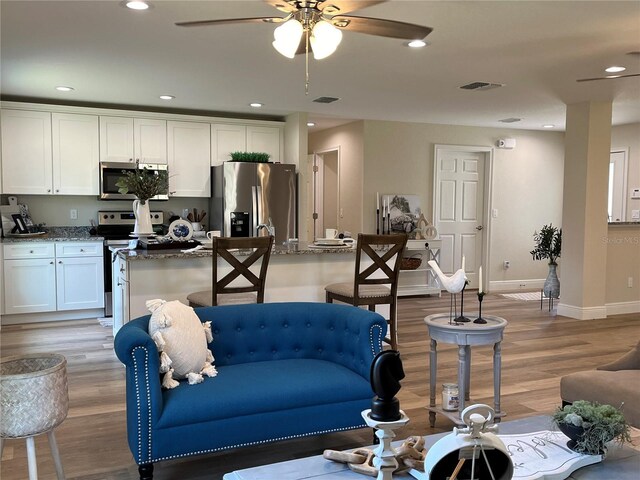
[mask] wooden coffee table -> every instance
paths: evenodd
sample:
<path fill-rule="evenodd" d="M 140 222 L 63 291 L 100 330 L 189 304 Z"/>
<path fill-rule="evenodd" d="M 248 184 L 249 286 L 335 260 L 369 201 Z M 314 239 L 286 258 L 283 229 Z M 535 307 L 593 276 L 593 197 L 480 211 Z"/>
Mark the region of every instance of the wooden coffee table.
<path fill-rule="evenodd" d="M 325 459 L 320 455 L 310 457 L 239 470 L 224 475 L 223 480 L 303 480 L 307 479 L 320 480 L 365 480 L 369 478 L 355 473 L 348 469 L 347 465 L 334 462 Z M 627 446 L 620 447 L 612 444 L 606 458 L 603 462 L 581 468 L 567 478 L 571 480 L 601 480 L 605 479 L 626 480 L 637 480 L 640 469 L 640 452 Z M 552 429 L 551 417 L 543 416 L 535 416 L 517 420 L 500 423 L 500 434 L 514 434 Z M 434 443 L 448 433 L 425 436 L 426 447 L 430 448 Z M 411 476 L 404 474 L 393 477 L 399 480 L 414 480 Z M 403 438 L 401 430 L 398 434 L 400 440 L 393 445 L 400 446 Z"/>

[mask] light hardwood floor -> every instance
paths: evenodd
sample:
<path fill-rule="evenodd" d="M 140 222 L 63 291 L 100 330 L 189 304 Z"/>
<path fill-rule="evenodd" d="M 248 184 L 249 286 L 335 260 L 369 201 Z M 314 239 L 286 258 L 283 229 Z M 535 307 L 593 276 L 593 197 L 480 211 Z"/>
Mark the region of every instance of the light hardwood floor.
<path fill-rule="evenodd" d="M 55 430 L 67 479 L 137 479 L 137 468 L 127 447 L 124 396 L 124 369 L 113 353 L 113 340 L 110 329 L 103 327 L 94 319 L 89 320 L 2 327 L 0 344 L 2 356 L 39 352 L 59 352 L 68 359 L 70 405 L 69 417 Z M 606 319 L 581 321 L 557 316 L 540 307 L 539 302 L 511 300 L 492 293 L 484 298 L 483 312 L 508 318 L 502 352 L 502 408 L 508 416 L 503 421 L 552 412 L 559 402 L 559 380 L 562 375 L 592 368 L 613 360 L 630 349 L 640 339 L 640 314 L 612 316 Z M 423 318 L 429 314 L 449 310 L 449 298 L 445 293 L 441 298 L 431 297 L 402 298 L 399 303 L 399 345 L 406 375 L 400 395 L 401 407 L 412 418 L 407 427 L 398 432 L 398 439 L 415 434 L 429 434 L 452 429 L 452 424 L 438 415 L 435 430 L 428 427 L 426 407 L 429 395 L 428 355 L 429 341 Z M 241 468 L 319 454 L 326 448 L 342 449 L 371 444 L 371 430 L 363 430 L 319 436 L 156 464 L 154 479 L 220 479 L 224 473 Z M 492 347 L 473 347 L 471 395 L 473 401 L 492 404 Z M 26 449 L 24 440 L 8 440 L 6 444 L 0 467 L 1 480 L 27 479 Z M 457 349 L 453 345 L 439 344 L 439 383 L 457 381 Z M 40 479 L 56 478 L 45 435 L 36 440 Z"/>

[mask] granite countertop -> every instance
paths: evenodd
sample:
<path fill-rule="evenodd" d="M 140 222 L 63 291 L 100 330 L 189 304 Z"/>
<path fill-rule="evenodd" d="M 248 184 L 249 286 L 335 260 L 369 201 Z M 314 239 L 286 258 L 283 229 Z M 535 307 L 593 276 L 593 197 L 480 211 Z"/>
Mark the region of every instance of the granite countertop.
<path fill-rule="evenodd" d="M 49 227 L 45 229 L 46 233 L 35 236 L 9 236 L 1 239 L 1 243 L 35 242 L 50 242 L 73 241 L 97 241 L 102 242 L 105 237 L 89 234 L 90 227 Z"/>
<path fill-rule="evenodd" d="M 136 250 L 122 250 L 118 252 L 119 257 L 128 261 L 153 260 L 172 258 L 189 258 L 210 257 L 213 251 L 209 249 L 203 249 L 190 253 L 182 253 L 180 249 L 158 250 L 150 250 L 138 249 Z M 275 245 L 272 251 L 272 255 L 305 255 L 334 254 L 354 254 L 356 250 L 355 247 L 332 248 L 321 248 L 313 247 L 307 242 L 300 242 L 287 245 Z M 250 254 L 252 250 L 238 251 L 237 256 L 246 256 Z"/>
<path fill-rule="evenodd" d="M 608 225 L 609 227 L 622 226 L 640 226 L 640 221 L 632 221 L 630 222 L 609 222 Z"/>

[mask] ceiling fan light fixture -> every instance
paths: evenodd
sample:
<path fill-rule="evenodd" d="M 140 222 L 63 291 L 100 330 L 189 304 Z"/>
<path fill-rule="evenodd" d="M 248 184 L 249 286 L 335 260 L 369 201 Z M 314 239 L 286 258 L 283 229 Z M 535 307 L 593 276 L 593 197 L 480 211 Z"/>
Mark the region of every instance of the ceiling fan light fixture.
<path fill-rule="evenodd" d="M 288 58 L 294 58 L 304 31 L 302 24 L 297 20 L 291 19 L 279 26 L 274 31 L 274 40 L 272 44 L 273 46 L 279 53 Z"/>
<path fill-rule="evenodd" d="M 612 66 L 605 69 L 605 71 L 609 73 L 617 73 L 622 72 L 626 70 L 626 67 L 620 66 Z"/>
<path fill-rule="evenodd" d="M 315 60 L 319 60 L 327 57 L 334 53 L 341 42 L 342 38 L 342 32 L 327 21 L 322 20 L 316 23 L 312 30 L 312 34 L 310 38 L 310 42 Z"/>

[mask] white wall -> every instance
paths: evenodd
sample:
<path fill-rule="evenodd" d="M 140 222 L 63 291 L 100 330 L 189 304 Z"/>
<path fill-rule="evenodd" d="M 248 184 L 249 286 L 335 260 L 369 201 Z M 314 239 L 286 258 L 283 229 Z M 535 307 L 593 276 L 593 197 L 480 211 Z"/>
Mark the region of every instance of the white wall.
<path fill-rule="evenodd" d="M 547 273 L 547 263 L 533 261 L 529 252 L 533 247 L 533 232 L 546 224 L 561 225 L 564 146 L 564 135 L 559 132 L 536 131 L 377 121 L 364 121 L 364 231 L 375 231 L 375 192 L 419 194 L 426 218 L 432 221 L 434 144 L 462 145 L 492 147 L 499 138 L 511 137 L 516 139 L 516 149 L 494 149 L 492 208 L 498 209 L 498 218 L 491 219 L 490 264 L 485 266 L 492 284 L 492 290 L 517 288 L 524 282 L 526 288 L 537 286 Z M 502 268 L 503 260 L 509 260 L 512 266 L 508 271 Z"/>
<path fill-rule="evenodd" d="M 628 159 L 627 188 L 627 194 L 626 221 L 639 221 L 631 219 L 631 211 L 640 209 L 640 199 L 630 199 L 630 190 L 633 188 L 640 188 L 640 123 L 631 124 L 614 127 L 612 128 L 611 143 L 612 150 L 619 149 L 628 149 L 629 154 Z"/>

